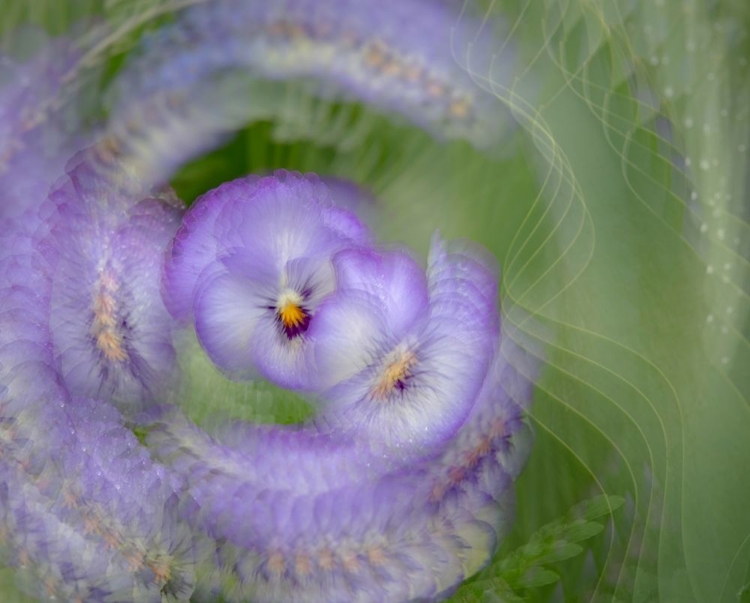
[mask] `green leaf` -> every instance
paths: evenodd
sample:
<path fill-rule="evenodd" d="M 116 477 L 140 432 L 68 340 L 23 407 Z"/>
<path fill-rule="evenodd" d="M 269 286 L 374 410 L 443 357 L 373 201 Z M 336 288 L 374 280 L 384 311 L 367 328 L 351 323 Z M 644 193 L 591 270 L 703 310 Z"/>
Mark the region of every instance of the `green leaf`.
<path fill-rule="evenodd" d="M 584 502 L 580 505 L 578 510 L 581 514 L 581 518 L 588 521 L 592 521 L 606 515 L 608 515 L 623 506 L 625 499 L 619 496 L 609 496 L 603 495 Z"/>
<path fill-rule="evenodd" d="M 551 549 L 538 557 L 537 561 L 540 565 L 554 563 L 568 559 L 576 556 L 585 551 L 583 547 L 577 544 L 570 542 L 560 541 L 555 543 Z M 590 524 L 594 526 L 599 524 Z"/>
<path fill-rule="evenodd" d="M 558 581 L 561 577 L 557 573 L 543 568 L 533 567 L 525 574 L 519 582 L 519 586 L 522 588 L 536 588 L 552 584 Z"/>
<path fill-rule="evenodd" d="M 623 505 L 624 498 L 609 496 L 600 496 L 575 505 L 562 517 L 541 527 L 531 535 L 527 543 L 492 564 L 473 580 L 464 585 L 456 594 L 452 601 L 478 602 L 483 600 L 483 593 L 491 591 L 510 601 L 522 600 L 521 592 L 547 586 L 560 580 L 560 574 L 546 566 L 561 563 L 579 556 L 587 550 L 579 543 L 600 534 L 604 529 L 602 523 L 587 518 L 602 518 Z"/>
<path fill-rule="evenodd" d="M 498 577 L 488 579 L 476 580 L 468 583 L 462 586 L 451 599 L 451 603 L 523 603 L 524 599 L 516 594 L 505 581 Z"/>
<path fill-rule="evenodd" d="M 600 533 L 604 529 L 602 525 L 598 523 L 581 520 L 579 521 L 565 526 L 565 538 L 571 542 L 579 542 L 593 537 Z"/>

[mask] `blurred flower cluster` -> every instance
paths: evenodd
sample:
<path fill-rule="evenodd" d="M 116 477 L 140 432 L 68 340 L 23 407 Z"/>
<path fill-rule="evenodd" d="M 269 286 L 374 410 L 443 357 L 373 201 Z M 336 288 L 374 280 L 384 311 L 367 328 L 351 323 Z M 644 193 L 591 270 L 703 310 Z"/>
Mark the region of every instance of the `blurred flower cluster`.
<path fill-rule="evenodd" d="M 223 184 L 187 207 L 167 184 L 175 170 L 253 118 L 253 96 L 284 80 L 303 80 L 314 96 L 334 101 L 358 101 L 417 126 L 439 140 L 459 138 L 485 150 L 500 145 L 508 123 L 498 102 L 472 81 L 472 67 L 489 68 L 494 29 L 459 17 L 452 4 L 437 0 L 338 2 L 216 0 L 176 11 L 172 21 L 146 35 L 107 86 L 105 115 L 90 115 L 77 96 L 83 56 L 107 39 L 104 33 L 85 49 L 67 39 L 48 39 L 30 58 L 4 58 L 5 81 L 0 91 L 1 168 L 0 181 L 0 530 L 4 564 L 16 569 L 28 594 L 41 600 L 114 601 L 396 602 L 443 599 L 490 561 L 513 519 L 513 483 L 526 461 L 532 439 L 523 413 L 531 397 L 533 363 L 500 328 L 496 260 L 479 246 L 434 235 L 426 263 L 408 248 L 380 243 L 370 222 L 378 202 L 351 180 L 285 171 L 252 175 Z M 192 421 L 177 395 L 185 378 L 183 356 L 204 353 L 229 381 L 266 381 L 304 397 L 314 410 L 308 421 L 284 427 L 229 419 L 210 433 Z M 452 48 L 471 39 L 471 64 L 457 61 Z M 193 334 L 200 347 L 182 345 Z"/>

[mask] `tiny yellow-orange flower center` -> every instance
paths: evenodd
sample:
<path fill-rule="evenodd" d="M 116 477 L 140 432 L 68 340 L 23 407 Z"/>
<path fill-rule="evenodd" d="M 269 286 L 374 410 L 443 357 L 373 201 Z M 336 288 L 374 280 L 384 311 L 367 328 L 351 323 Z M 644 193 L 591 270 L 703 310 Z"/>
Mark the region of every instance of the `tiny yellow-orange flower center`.
<path fill-rule="evenodd" d="M 284 327 L 288 329 L 298 327 L 303 323 L 307 316 L 305 311 L 302 307 L 290 302 L 286 304 L 286 305 L 279 309 L 279 317 Z"/>
<path fill-rule="evenodd" d="M 417 360 L 416 355 L 411 351 L 401 351 L 396 354 L 394 358 L 386 364 L 373 390 L 373 396 L 378 399 L 385 399 L 395 391 L 402 391 L 406 389 L 408 380 L 412 375 L 412 370 Z"/>
<path fill-rule="evenodd" d="M 276 306 L 276 312 L 277 318 L 282 330 L 289 340 L 293 339 L 299 336 L 306 331 L 310 320 L 310 315 L 303 305 L 304 300 L 301 295 L 293 291 L 286 291 L 278 300 Z"/>

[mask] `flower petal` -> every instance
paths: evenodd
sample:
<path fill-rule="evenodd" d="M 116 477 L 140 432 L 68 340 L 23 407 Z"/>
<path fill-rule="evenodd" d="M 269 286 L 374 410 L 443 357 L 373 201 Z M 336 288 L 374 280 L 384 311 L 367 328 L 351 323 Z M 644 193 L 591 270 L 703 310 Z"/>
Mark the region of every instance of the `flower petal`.
<path fill-rule="evenodd" d="M 382 252 L 364 248 L 357 248 L 340 251 L 334 258 L 338 289 L 346 290 L 350 289 L 364 291 L 379 298 L 386 312 L 385 321 L 394 338 L 399 339 L 420 320 L 424 320 L 429 312 L 427 282 L 423 269 L 405 252 Z"/>
<path fill-rule="evenodd" d="M 200 279 L 194 306 L 195 324 L 197 334 L 201 344 L 213 361 L 222 369 L 232 374 L 248 375 L 251 359 L 250 339 L 262 319 L 269 311 L 251 282 L 237 277 L 224 271 L 204 272 Z"/>

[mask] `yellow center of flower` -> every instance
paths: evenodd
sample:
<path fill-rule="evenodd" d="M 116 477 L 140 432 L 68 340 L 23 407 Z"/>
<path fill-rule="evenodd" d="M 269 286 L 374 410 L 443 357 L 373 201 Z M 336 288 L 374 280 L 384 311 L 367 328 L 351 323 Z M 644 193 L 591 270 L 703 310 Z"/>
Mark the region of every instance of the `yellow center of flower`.
<path fill-rule="evenodd" d="M 284 327 L 290 329 L 301 326 L 307 316 L 307 314 L 302 307 L 292 302 L 289 302 L 279 309 L 279 317 Z"/>
<path fill-rule="evenodd" d="M 416 363 L 417 359 L 414 353 L 408 350 L 398 352 L 394 359 L 387 363 L 380 377 L 373 390 L 373 397 L 380 399 L 386 399 L 393 391 L 403 391 L 406 387 L 407 380 L 412 376 L 412 369 Z"/>
<path fill-rule="evenodd" d="M 295 339 L 307 330 L 310 319 L 310 315 L 303 305 L 304 300 L 300 294 L 292 290 L 287 290 L 278 299 L 276 305 L 276 312 L 277 318 L 282 330 L 289 340 Z"/>

